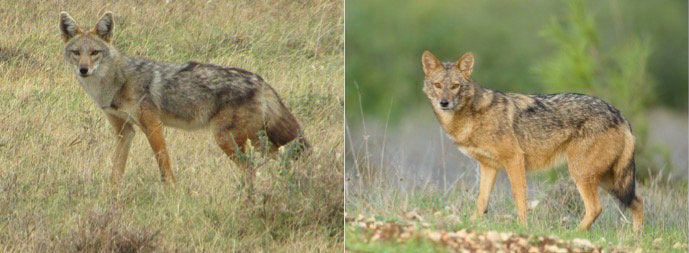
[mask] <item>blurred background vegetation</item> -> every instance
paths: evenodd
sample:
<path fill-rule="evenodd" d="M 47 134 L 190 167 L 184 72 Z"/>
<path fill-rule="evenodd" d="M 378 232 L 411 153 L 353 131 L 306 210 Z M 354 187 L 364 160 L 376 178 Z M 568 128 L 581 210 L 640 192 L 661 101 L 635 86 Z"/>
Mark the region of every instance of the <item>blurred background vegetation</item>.
<path fill-rule="evenodd" d="M 458 151 L 440 127 L 422 89 L 423 73 L 420 60 L 423 50 L 430 50 L 443 61 L 456 61 L 464 52 L 471 51 L 477 56 L 472 77 L 483 86 L 508 92 L 529 93 L 579 92 L 600 97 L 617 107 L 632 124 L 637 141 L 636 160 L 638 180 L 637 191 L 644 201 L 645 215 L 645 230 L 642 238 L 621 231 L 630 231 L 625 212 L 619 212 L 609 194 L 600 194 L 603 211 L 591 232 L 573 235 L 593 241 L 606 237 L 608 245 L 623 245 L 647 251 L 679 251 L 687 249 L 665 243 L 657 244 L 658 238 L 686 245 L 687 229 L 687 2 L 678 0 L 643 1 L 599 0 L 584 1 L 544 0 L 516 1 L 495 0 L 379 1 L 347 0 L 345 8 L 346 121 L 345 194 L 346 216 L 379 217 L 385 220 L 405 220 L 400 214 L 417 214 L 433 228 L 519 231 L 523 234 L 554 234 L 567 237 L 583 215 L 583 203 L 565 167 L 528 175 L 528 200 L 537 206 L 529 210 L 529 231 L 524 231 L 510 224 L 515 210 L 506 173 L 499 173 L 489 206 L 489 218 L 480 222 L 469 221 L 478 191 L 479 179 L 478 164 Z M 346 225 L 346 245 L 350 250 L 391 251 L 429 251 L 423 248 L 399 249 L 357 239 L 366 234 L 355 226 Z M 507 222 L 500 222 L 501 217 L 508 217 Z"/>
<path fill-rule="evenodd" d="M 363 120 L 380 121 L 392 125 L 419 113 L 431 113 L 421 88 L 423 77 L 420 60 L 422 50 L 429 50 L 445 61 L 456 61 L 464 52 L 473 51 L 477 58 L 473 78 L 485 87 L 511 92 L 526 93 L 547 93 L 574 92 L 590 94 L 605 99 L 617 107 L 631 122 L 637 137 L 641 163 L 647 165 L 652 155 L 669 157 L 668 148 L 647 145 L 649 108 L 663 107 L 686 115 L 687 99 L 687 1 L 670 0 L 650 1 L 561 1 L 535 0 L 526 2 L 469 0 L 463 1 L 374 1 L 348 0 L 346 6 L 346 114 L 348 126 L 357 127 Z M 685 130 L 676 134 L 682 136 L 685 148 L 687 134 Z"/>
<path fill-rule="evenodd" d="M 630 86 L 613 81 L 628 81 L 620 76 L 608 79 L 604 75 L 633 74 L 652 85 L 643 89 L 651 94 L 634 94 L 645 97 L 654 104 L 685 110 L 687 105 L 687 1 L 670 0 L 625 2 L 617 0 L 581 2 L 534 0 L 527 3 L 510 1 L 409 1 L 402 4 L 394 1 L 373 1 L 351 0 L 346 4 L 346 87 L 348 108 L 358 108 L 360 102 L 366 115 L 385 117 L 390 108 L 390 99 L 394 97 L 391 119 L 395 120 L 404 111 L 403 106 L 413 107 L 426 102 L 421 90 L 422 75 L 420 57 L 422 50 L 430 50 L 444 60 L 453 61 L 466 51 L 473 51 L 477 56 L 475 78 L 479 83 L 492 88 L 525 93 L 579 91 L 614 99 L 617 94 L 595 94 L 608 91 L 593 88 L 607 85 L 625 88 Z M 610 73 L 611 70 L 623 72 L 634 68 L 645 73 Z M 357 113 L 350 111 L 347 117 L 358 117 Z M 610 62 L 620 65 L 610 67 Z"/>

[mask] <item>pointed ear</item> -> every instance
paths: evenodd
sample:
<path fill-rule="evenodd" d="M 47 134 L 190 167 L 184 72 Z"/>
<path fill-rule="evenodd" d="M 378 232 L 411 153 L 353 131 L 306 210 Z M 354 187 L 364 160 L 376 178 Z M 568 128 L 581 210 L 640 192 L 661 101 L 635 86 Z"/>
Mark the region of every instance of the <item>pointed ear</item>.
<path fill-rule="evenodd" d="M 465 78 L 469 78 L 471 75 L 473 71 L 474 60 L 474 56 L 472 52 L 468 52 L 463 55 L 460 58 L 456 63 L 456 66 Z"/>
<path fill-rule="evenodd" d="M 429 75 L 437 70 L 442 67 L 441 63 L 432 53 L 428 51 L 424 51 L 422 58 L 423 70 L 425 74 L 425 75 Z"/>
<path fill-rule="evenodd" d="M 107 42 L 110 42 L 112 38 L 112 32 L 114 24 L 113 20 L 113 16 L 112 12 L 108 11 L 101 18 L 96 25 L 93 30 L 100 38 Z"/>
<path fill-rule="evenodd" d="M 78 26 L 74 20 L 68 13 L 64 11 L 60 13 L 60 24 L 59 24 L 62 35 L 63 40 L 66 42 L 68 41 L 75 36 L 82 33 L 82 31 Z"/>

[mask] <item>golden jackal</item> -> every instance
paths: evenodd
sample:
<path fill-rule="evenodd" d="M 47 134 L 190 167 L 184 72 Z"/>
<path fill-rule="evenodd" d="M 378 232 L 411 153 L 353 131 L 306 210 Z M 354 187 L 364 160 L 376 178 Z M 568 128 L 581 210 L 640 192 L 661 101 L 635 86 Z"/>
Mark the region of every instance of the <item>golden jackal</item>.
<path fill-rule="evenodd" d="M 602 186 L 631 210 L 634 230 L 639 232 L 643 224 L 642 200 L 635 194 L 634 140 L 629 123 L 623 118 L 618 110 L 602 100 L 591 96 L 569 93 L 546 95 L 527 95 L 501 92 L 480 87 L 471 78 L 474 62 L 473 53 L 466 53 L 456 62 L 441 63 L 432 53 L 425 51 L 421 57 L 425 76 L 423 88 L 441 125 L 462 152 L 478 161 L 480 168 L 480 187 L 476 210 L 471 219 L 479 218 L 486 212 L 488 200 L 499 169 L 504 167 L 509 178 L 520 222 L 526 224 L 526 202 L 527 188 L 525 172 L 529 170 L 544 169 L 566 159 L 569 171 L 585 204 L 585 215 L 578 227 L 584 231 L 589 228 L 601 212 L 601 206 L 598 195 L 598 186 Z"/>
<path fill-rule="evenodd" d="M 310 145 L 301 134 L 301 128 L 297 121 L 284 105 L 273 88 L 258 75 L 242 69 L 192 62 L 175 65 L 128 57 L 120 53 L 110 44 L 114 25 L 112 12 L 105 13 L 92 30 L 82 30 L 65 11 L 60 16 L 60 29 L 65 42 L 64 57 L 76 74 L 81 85 L 97 105 L 103 110 L 114 129 L 117 140 L 113 159 L 112 182 L 119 182 L 124 173 L 129 149 L 134 135 L 133 125 L 138 125 L 147 138 L 154 153 L 164 182 L 175 182 L 163 134 L 163 125 L 186 129 L 197 129 L 209 126 L 217 143 L 227 155 L 241 167 L 244 172 L 245 183 L 251 186 L 255 172 L 243 155 L 246 141 L 250 140 L 255 144 L 261 143 L 260 133 L 264 131 L 270 143 L 270 152 L 296 139 L 303 149 Z"/>

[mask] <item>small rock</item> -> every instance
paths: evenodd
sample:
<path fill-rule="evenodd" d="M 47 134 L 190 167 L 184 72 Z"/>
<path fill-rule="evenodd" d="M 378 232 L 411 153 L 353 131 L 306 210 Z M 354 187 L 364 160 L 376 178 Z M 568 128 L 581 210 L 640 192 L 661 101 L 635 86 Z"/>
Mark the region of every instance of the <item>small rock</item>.
<path fill-rule="evenodd" d="M 500 236 L 497 232 L 493 231 L 487 231 L 485 237 L 490 241 L 497 242 L 501 241 L 501 237 Z"/>
<path fill-rule="evenodd" d="M 555 245 L 548 245 L 544 247 L 545 252 L 562 253 L 567 253 L 567 250 L 559 247 Z"/>
<path fill-rule="evenodd" d="M 431 231 L 427 233 L 428 237 L 433 241 L 438 242 L 442 237 L 441 233 L 436 231 Z"/>
<path fill-rule="evenodd" d="M 589 241 L 585 239 L 576 238 L 571 241 L 572 245 L 572 247 L 585 248 L 594 248 L 594 245 Z"/>
<path fill-rule="evenodd" d="M 528 242 L 526 238 L 520 237 L 516 240 L 517 245 L 518 245 L 524 248 L 528 246 Z"/>
<path fill-rule="evenodd" d="M 469 235 L 465 229 L 463 229 L 461 230 L 456 232 L 457 237 L 463 239 L 461 240 L 466 240 L 469 236 Z"/>

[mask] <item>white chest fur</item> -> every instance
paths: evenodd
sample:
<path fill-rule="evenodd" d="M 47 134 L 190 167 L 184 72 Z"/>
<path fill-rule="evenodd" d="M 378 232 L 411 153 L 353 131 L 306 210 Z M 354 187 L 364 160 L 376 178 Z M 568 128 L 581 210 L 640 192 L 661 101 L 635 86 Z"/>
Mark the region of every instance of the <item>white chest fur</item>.
<path fill-rule="evenodd" d="M 77 77 L 82 87 L 86 92 L 92 99 L 100 108 L 110 107 L 111 104 L 114 98 L 121 87 L 119 87 L 113 82 L 112 78 L 95 74 L 91 76 L 87 77 Z"/>
<path fill-rule="evenodd" d="M 496 157 L 494 153 L 478 146 L 472 145 L 469 140 L 474 130 L 474 123 L 469 120 L 463 121 L 456 119 L 453 111 L 439 111 L 437 114 L 440 122 L 449 138 L 452 139 L 457 146 L 460 152 L 467 156 L 475 159 L 480 156 L 483 157 L 492 158 Z"/>

